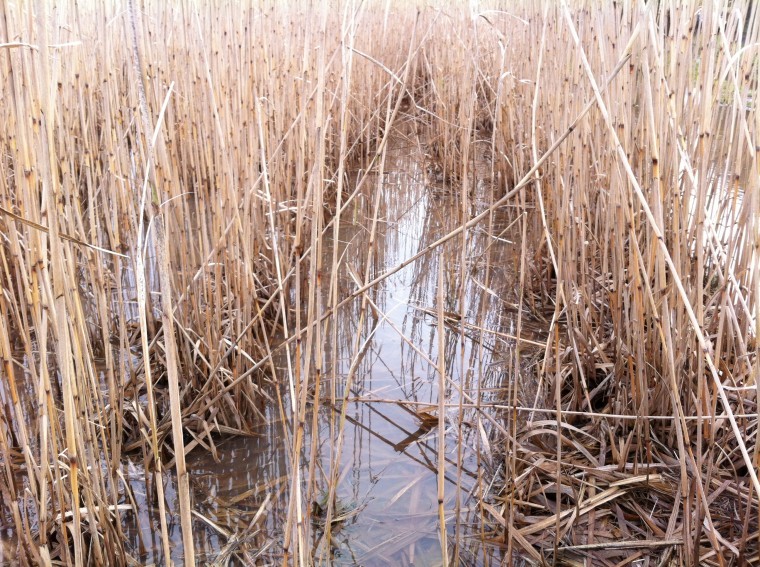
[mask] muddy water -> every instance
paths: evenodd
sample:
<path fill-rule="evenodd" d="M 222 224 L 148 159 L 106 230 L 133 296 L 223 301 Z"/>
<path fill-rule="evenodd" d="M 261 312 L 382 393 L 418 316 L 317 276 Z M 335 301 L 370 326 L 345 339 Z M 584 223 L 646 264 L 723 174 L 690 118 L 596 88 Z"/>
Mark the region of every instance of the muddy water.
<path fill-rule="evenodd" d="M 467 234 L 467 241 L 457 238 L 390 277 L 370 293 L 371 306 L 359 331 L 360 299 L 341 309 L 335 319 L 335 349 L 327 345 L 317 429 L 308 431 L 305 446 L 308 452 L 303 478 L 312 459 L 317 464 L 316 501 L 325 502 L 331 471 L 338 467 L 337 515 L 346 517 L 333 525 L 331 542 L 326 542 L 318 504 L 312 509 L 311 548 L 318 563 L 334 565 L 438 565 L 442 563 L 437 500 L 438 427 L 425 422 L 442 394 L 446 402 L 446 450 L 444 502 L 449 551 L 463 565 L 499 565 L 505 551 L 489 537 L 489 524 L 482 523 L 479 498 L 495 499 L 503 469 L 490 417 L 503 424 L 505 418 L 485 406 L 503 397 L 503 390 L 515 382 L 510 367 L 516 312 L 516 268 L 519 262 L 519 222 L 508 228 L 510 220 L 505 213 Z M 271 422 L 253 437 L 232 439 L 217 446 L 215 455 L 198 451 L 190 456 L 195 505 L 201 517 L 196 537 L 202 561 L 212 561 L 246 548 L 237 558 L 251 564 L 279 558 L 288 503 L 288 459 L 284 440 L 289 433 L 272 409 Z M 330 266 L 335 248 L 340 259 L 338 290 L 340 298 L 357 288 L 355 277 L 365 277 L 371 221 L 379 190 L 378 235 L 369 270 L 370 278 L 386 272 L 456 227 L 464 215 L 458 193 L 427 179 L 419 145 L 399 137 L 393 144 L 382 179 L 376 177 L 344 216 L 337 242 L 331 237 L 325 242 L 324 263 Z M 150 522 L 140 521 L 141 531 L 131 530 L 129 546 L 146 562 L 162 562 L 155 517 Z M 439 265 L 443 270 L 445 310 L 447 314 L 444 361 L 448 380 L 443 392 L 439 390 L 437 300 Z M 467 215 L 477 214 L 494 196 L 485 171 L 471 193 Z M 346 424 L 339 464 L 334 464 L 341 402 L 347 400 Z M 345 392 L 345 380 L 353 363 L 357 368 L 349 391 Z M 245 545 L 228 544 L 228 534 L 237 533 Z M 172 527 L 172 540 L 180 544 L 179 523 Z M 170 507 L 175 508 L 174 491 L 169 489 Z M 472 408 L 472 402 L 483 404 L 482 410 Z M 133 480 L 142 475 L 135 465 Z M 280 372 L 287 375 L 283 357 Z M 326 289 L 323 304 L 330 305 Z M 502 334 L 484 333 L 485 328 Z"/>

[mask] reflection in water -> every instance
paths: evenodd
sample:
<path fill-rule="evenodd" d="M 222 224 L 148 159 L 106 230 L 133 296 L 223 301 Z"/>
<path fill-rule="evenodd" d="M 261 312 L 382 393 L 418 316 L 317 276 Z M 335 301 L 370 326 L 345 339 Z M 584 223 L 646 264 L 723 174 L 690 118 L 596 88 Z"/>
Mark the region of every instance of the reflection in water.
<path fill-rule="evenodd" d="M 504 398 L 498 393 L 514 380 L 510 366 L 517 298 L 515 271 L 521 246 L 511 243 L 521 226 L 498 214 L 488 223 L 448 242 L 390 277 L 368 293 L 369 317 L 365 317 L 359 343 L 367 343 L 358 357 L 356 351 L 361 298 L 340 308 L 335 319 L 336 349 L 324 348 L 326 359 L 316 431 L 307 431 L 306 450 L 303 479 L 312 460 L 316 465 L 316 492 L 308 511 L 313 555 L 326 564 L 365 565 L 436 565 L 441 563 L 438 511 L 438 359 L 437 281 L 439 266 L 443 262 L 445 329 L 446 408 L 444 505 L 450 553 L 465 565 L 499 564 L 505 552 L 490 536 L 480 519 L 479 499 L 490 496 L 491 483 L 503 470 L 489 443 L 494 424 L 505 424 L 505 417 L 484 407 Z M 202 561 L 220 563 L 235 554 L 249 565 L 281 557 L 282 533 L 288 511 L 288 430 L 271 407 L 268 421 L 255 435 L 227 440 L 189 455 L 197 530 L 196 543 Z M 385 273 L 456 227 L 463 219 L 462 200 L 425 183 L 422 153 L 399 138 L 388 155 L 379 203 L 378 234 L 369 270 L 370 278 Z M 324 245 L 325 266 L 331 264 L 335 246 L 341 259 L 338 290 L 342 297 L 356 289 L 365 273 L 376 183 L 345 213 L 338 243 L 328 239 Z M 129 463 L 127 474 L 140 515 L 127 520 L 128 547 L 145 563 L 162 563 L 157 511 L 145 501 L 145 475 L 140 465 Z M 491 199 L 491 185 L 484 174 L 468 197 L 468 216 L 483 210 Z M 324 518 L 329 480 L 334 473 L 338 479 L 330 545 L 325 541 Z M 347 399 L 346 420 L 340 462 L 334 465 L 341 399 Z M 169 526 L 177 561 L 182 562 L 179 519 Z M 178 510 L 172 478 L 165 479 L 169 510 Z M 349 393 L 343 389 L 351 364 L 357 365 Z"/>
<path fill-rule="evenodd" d="M 459 400 L 468 404 L 485 390 L 500 387 L 506 378 L 491 365 L 496 342 L 489 337 L 482 346 L 466 337 L 474 327 L 506 328 L 505 310 L 488 302 L 508 301 L 509 292 L 505 284 L 515 280 L 509 273 L 511 248 L 505 243 L 496 243 L 483 255 L 487 246 L 496 242 L 483 232 L 468 233 L 465 255 L 461 239 L 455 239 L 387 279 L 370 294 L 373 315 L 360 336 L 372 338 L 352 382 L 340 471 L 339 500 L 362 504 L 362 510 L 334 532 L 332 563 L 374 565 L 405 564 L 440 564 L 437 488 L 438 438 L 433 411 L 438 402 L 438 329 L 435 315 L 439 261 L 444 264 L 444 310 L 452 315 L 446 336 L 445 369 L 449 379 L 444 395 L 447 401 L 446 458 L 444 503 L 451 550 L 458 541 L 460 562 L 481 565 L 500 558 L 498 547 L 484 545 L 478 537 L 478 496 L 484 493 L 494 473 L 479 456 L 481 417 L 471 408 L 458 415 Z M 371 278 L 388 271 L 452 230 L 461 222 L 461 202 L 424 185 L 420 159 L 410 148 L 398 145 L 389 157 L 379 213 L 379 236 Z M 362 274 L 369 220 L 359 218 L 357 223 L 342 228 L 339 256 L 345 259 L 341 267 L 343 283 L 350 291 L 356 287 L 351 274 Z M 340 348 L 335 363 L 338 378 L 349 373 L 360 305 L 358 300 L 337 315 Z M 336 411 L 327 409 L 321 422 L 318 460 L 325 471 L 330 471 L 330 448 L 335 441 Z M 482 291 L 488 278 L 499 282 L 499 299 Z M 326 550 L 318 531 L 314 535 L 318 555 Z M 486 193 L 486 184 L 480 184 L 480 193 Z M 465 312 L 464 322 L 456 314 Z"/>

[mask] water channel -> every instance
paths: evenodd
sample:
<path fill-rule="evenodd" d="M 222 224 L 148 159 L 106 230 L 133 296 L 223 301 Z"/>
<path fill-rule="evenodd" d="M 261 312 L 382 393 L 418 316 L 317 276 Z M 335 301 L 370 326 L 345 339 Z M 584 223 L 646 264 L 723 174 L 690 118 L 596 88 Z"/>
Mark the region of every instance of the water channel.
<path fill-rule="evenodd" d="M 504 400 L 507 389 L 519 383 L 514 361 L 521 223 L 503 209 L 464 235 L 459 235 L 388 278 L 368 293 L 367 314 L 358 333 L 361 297 L 341 308 L 335 318 L 335 348 L 323 347 L 326 356 L 316 430 L 307 430 L 303 478 L 310 462 L 316 463 L 316 504 L 312 509 L 311 549 L 317 565 L 400 565 L 433 566 L 442 564 L 438 506 L 439 395 L 446 400 L 445 430 L 444 505 L 449 553 L 462 565 L 497 565 L 506 552 L 491 531 L 493 517 L 484 523 L 480 500 L 497 501 L 504 481 L 499 429 L 507 427 L 508 415 L 488 406 Z M 282 556 L 282 531 L 288 511 L 290 481 L 286 441 L 290 434 L 275 405 L 267 408 L 267 421 L 251 436 L 220 440 L 214 451 L 196 450 L 188 456 L 196 528 L 197 554 L 202 564 L 273 564 Z M 375 202 L 379 202 L 377 238 L 369 272 L 370 278 L 387 272 L 488 206 L 502 191 L 484 166 L 472 180 L 466 211 L 459 192 L 430 178 L 426 171 L 423 146 L 413 137 L 400 135 L 392 140 L 381 179 L 377 172 L 343 216 L 338 242 L 329 235 L 324 244 L 324 264 L 330 266 L 336 247 L 339 260 L 339 297 L 354 291 L 365 274 L 369 236 Z M 127 455 L 124 469 L 138 512 L 125 514 L 126 550 L 142 564 L 164 565 L 157 510 L 146 497 L 145 473 L 138 454 L 133 462 Z M 319 501 L 326 496 L 334 465 L 337 469 L 336 508 L 330 543 L 326 542 Z M 174 562 L 182 565 L 181 536 L 177 513 L 169 527 Z M 344 398 L 348 406 L 339 464 L 333 465 L 340 421 L 340 406 Z M 522 350 L 536 349 L 539 338 L 525 318 Z M 178 511 L 174 478 L 165 480 L 168 510 Z M 444 301 L 444 353 L 439 348 L 438 297 Z M 442 392 L 438 368 L 443 355 L 446 379 Z M 348 393 L 344 382 L 353 363 L 356 367 Z M 283 377 L 287 375 L 283 356 L 278 363 Z M 291 407 L 284 387 L 284 407 Z"/>

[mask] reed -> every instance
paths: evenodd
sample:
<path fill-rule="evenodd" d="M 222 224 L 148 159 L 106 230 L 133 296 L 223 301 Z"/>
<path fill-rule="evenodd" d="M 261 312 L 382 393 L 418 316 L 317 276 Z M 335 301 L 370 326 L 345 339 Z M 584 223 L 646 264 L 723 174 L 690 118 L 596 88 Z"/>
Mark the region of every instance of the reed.
<path fill-rule="evenodd" d="M 452 523 L 444 506 L 447 418 L 461 424 L 471 409 L 478 419 L 484 467 L 476 484 L 482 540 L 497 543 L 509 561 L 518 554 L 537 562 L 621 561 L 632 554 L 680 564 L 750 564 L 758 559 L 758 396 L 760 392 L 760 115 L 758 109 L 760 17 L 753 1 L 620 2 L 602 7 L 583 2 L 411 3 L 388 1 L 175 3 L 116 1 L 89 4 L 3 2 L 0 17 L 0 257 L 0 458 L 0 526 L 18 538 L 12 560 L 21 565 L 126 565 L 136 560 L 122 542 L 135 500 L 125 476 L 125 456 L 144 462 L 150 501 L 158 507 L 164 560 L 194 561 L 193 523 L 198 521 L 184 458 L 195 450 L 213 453 L 220 437 L 251 434 L 257 424 L 276 415 L 287 424 L 287 510 L 272 553 L 284 564 L 328 563 L 331 526 L 347 515 L 336 498 L 343 470 L 319 470 L 316 431 L 319 411 L 336 409 L 330 432 L 332 460 L 341 462 L 347 402 L 381 312 L 375 292 L 389 277 L 411 265 L 438 282 L 433 313 L 437 324 L 437 460 L 440 550 L 446 565 L 464 562 L 459 494 Z M 383 219 L 381 193 L 390 136 L 403 130 L 418 148 L 439 198 L 453 200 L 456 228 L 441 233 L 432 225 L 413 256 L 381 272 L 375 238 Z M 515 377 L 492 395 L 481 382 L 454 385 L 450 374 L 465 376 L 470 360 L 444 358 L 472 335 L 508 337 L 512 345 L 503 360 Z M 514 295 L 504 296 L 490 257 L 484 253 L 485 279 L 475 282 L 467 270 L 478 233 L 516 236 Z M 363 215 L 370 238 L 362 257 L 347 261 L 340 246 L 346 219 Z M 166 509 L 165 478 L 178 477 L 178 510 Z M 357 322 L 346 339 L 334 315 L 348 308 Z M 173 555 L 170 528 L 177 513 L 182 530 L 182 553 Z M 315 534 L 312 504 L 324 497 L 321 537 Z M 511 329 L 496 323 L 507 310 L 516 310 Z M 475 283 L 491 295 L 474 304 Z M 340 353 L 350 355 L 345 374 L 336 363 Z M 339 276 L 349 270 L 353 284 L 347 292 Z M 474 197 L 486 185 L 490 193 L 485 204 Z M 260 521 L 271 501 L 268 496 L 254 517 Z"/>

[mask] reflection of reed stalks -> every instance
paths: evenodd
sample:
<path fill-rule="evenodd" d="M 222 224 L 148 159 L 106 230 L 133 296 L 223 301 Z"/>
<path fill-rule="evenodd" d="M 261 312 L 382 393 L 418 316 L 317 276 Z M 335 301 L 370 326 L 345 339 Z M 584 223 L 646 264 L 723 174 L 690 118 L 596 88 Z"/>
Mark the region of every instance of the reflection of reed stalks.
<path fill-rule="evenodd" d="M 435 414 L 417 410 L 410 431 L 384 443 L 411 452 L 415 427 L 434 434 L 438 444 L 422 458 L 437 477 L 438 551 L 449 564 L 495 564 L 521 553 L 537 562 L 652 562 L 683 565 L 759 563 L 757 454 L 760 310 L 757 53 L 760 31 L 759 7 L 751 1 L 614 3 L 599 8 L 577 3 L 521 3 L 478 12 L 374 3 L 240 3 L 217 15 L 204 5 L 91 3 L 63 0 L 47 11 L 45 3 L 4 3 L 0 21 L 0 344 L 0 532 L 14 537 L 10 561 L 19 565 L 168 563 L 172 547 L 190 561 L 202 537 L 184 456 L 214 449 L 221 436 L 250 433 L 264 415 L 282 420 L 288 473 L 277 520 L 258 531 L 270 501 L 223 527 L 204 517 L 229 558 L 259 558 L 288 565 L 329 558 L 308 521 L 319 493 L 327 493 L 323 539 L 342 516 L 335 495 L 344 476 L 347 399 L 371 373 L 378 330 L 387 330 L 394 298 L 382 286 L 409 267 L 413 309 L 395 329 L 402 347 L 403 396 L 439 407 Z M 417 194 L 422 228 L 409 258 L 383 246 L 382 238 L 394 234 L 388 158 L 392 134 L 414 146 L 428 191 Z M 466 491 L 480 500 L 476 513 L 466 510 L 461 462 L 469 456 L 485 464 Z M 144 465 L 145 503 L 125 473 L 125 454 Z M 160 544 L 142 557 L 139 524 L 159 526 Z M 404 539 L 392 561 L 414 557 L 416 540 Z M 162 492 L 174 474 L 177 509 Z M 169 529 L 176 511 L 184 541 Z"/>

